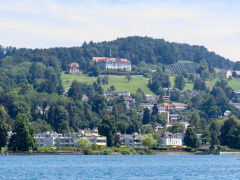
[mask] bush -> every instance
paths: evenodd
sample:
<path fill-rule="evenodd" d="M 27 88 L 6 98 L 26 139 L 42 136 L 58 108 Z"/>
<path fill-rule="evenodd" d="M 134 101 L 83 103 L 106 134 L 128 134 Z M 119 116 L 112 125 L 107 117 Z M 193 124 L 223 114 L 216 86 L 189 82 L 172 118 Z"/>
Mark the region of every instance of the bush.
<path fill-rule="evenodd" d="M 151 149 L 143 149 L 145 150 L 140 150 L 139 153 L 141 155 L 155 155 L 156 153 Z"/>
<path fill-rule="evenodd" d="M 131 153 L 131 151 L 127 149 L 123 149 L 119 152 L 123 155 L 130 155 Z"/>
<path fill-rule="evenodd" d="M 101 151 L 101 155 L 112 155 L 112 150 L 110 149 L 103 149 L 105 150 Z"/>

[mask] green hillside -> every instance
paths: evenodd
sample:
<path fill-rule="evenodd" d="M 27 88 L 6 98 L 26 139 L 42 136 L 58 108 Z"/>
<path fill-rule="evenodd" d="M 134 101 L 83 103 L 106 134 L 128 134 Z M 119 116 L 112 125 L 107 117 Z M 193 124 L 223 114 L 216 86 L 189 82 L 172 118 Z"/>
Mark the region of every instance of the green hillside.
<path fill-rule="evenodd" d="M 107 85 L 102 85 L 102 87 L 105 91 L 106 90 L 111 87 L 110 86 L 114 85 L 116 89 L 116 91 L 127 91 L 131 93 L 135 93 L 139 87 L 140 88 L 144 91 L 145 94 L 154 94 L 147 86 L 148 82 L 148 79 L 143 77 L 142 75 L 132 75 L 133 79 L 128 83 L 124 76 L 113 75 L 109 75 L 109 84 Z M 73 80 L 75 79 L 80 82 L 85 83 L 92 84 L 90 83 L 96 82 L 97 78 L 95 77 L 89 77 L 81 75 L 82 76 L 77 75 L 67 74 L 62 73 L 62 83 L 64 88 L 70 88 L 71 85 Z"/>

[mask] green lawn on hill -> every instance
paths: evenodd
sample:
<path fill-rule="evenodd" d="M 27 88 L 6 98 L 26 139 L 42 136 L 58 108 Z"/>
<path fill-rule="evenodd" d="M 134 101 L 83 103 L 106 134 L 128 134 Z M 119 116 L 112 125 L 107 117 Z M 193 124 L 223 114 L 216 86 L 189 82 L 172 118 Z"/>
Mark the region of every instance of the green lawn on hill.
<path fill-rule="evenodd" d="M 240 88 L 240 78 L 234 78 L 233 76 L 232 80 L 227 80 L 229 86 L 233 88 L 235 90 L 239 90 Z M 206 85 L 209 87 L 213 87 L 215 84 L 219 79 L 219 77 L 216 78 L 211 81 L 206 81 Z"/>
<path fill-rule="evenodd" d="M 155 94 L 147 87 L 148 81 L 148 79 L 143 77 L 142 75 L 132 75 L 132 78 L 128 84 L 128 82 L 126 78 L 125 80 L 125 76 L 112 75 L 108 75 L 109 79 L 109 84 L 107 85 L 102 85 L 102 87 L 105 91 L 106 90 L 111 87 L 110 86 L 114 85 L 116 89 L 116 91 L 114 92 L 121 91 L 126 91 L 132 93 L 136 93 L 137 89 L 140 88 L 142 89 L 145 94 Z M 62 73 L 62 83 L 64 88 L 70 88 L 71 85 L 73 80 L 75 79 L 79 82 L 91 84 L 97 81 L 97 77 L 89 77 L 82 75 L 78 75 L 66 74 Z"/>

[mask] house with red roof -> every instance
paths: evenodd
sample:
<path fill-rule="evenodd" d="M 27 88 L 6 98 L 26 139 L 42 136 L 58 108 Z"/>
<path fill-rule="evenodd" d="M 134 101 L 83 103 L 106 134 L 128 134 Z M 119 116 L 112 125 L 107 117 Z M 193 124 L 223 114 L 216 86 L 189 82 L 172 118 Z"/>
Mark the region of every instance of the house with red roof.
<path fill-rule="evenodd" d="M 72 63 L 67 66 L 67 71 L 70 73 L 79 72 L 79 67 L 80 67 L 78 63 Z"/>
<path fill-rule="evenodd" d="M 122 69 L 124 71 L 131 71 L 131 62 L 129 60 L 120 58 L 104 57 L 92 57 L 92 61 L 96 62 L 99 67 L 103 69 Z"/>

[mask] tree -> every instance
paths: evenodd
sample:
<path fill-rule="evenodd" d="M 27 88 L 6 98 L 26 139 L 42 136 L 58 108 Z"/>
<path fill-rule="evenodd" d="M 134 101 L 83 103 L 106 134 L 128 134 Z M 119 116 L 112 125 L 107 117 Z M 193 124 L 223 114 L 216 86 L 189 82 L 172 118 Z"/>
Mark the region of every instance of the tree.
<path fill-rule="evenodd" d="M 126 74 L 125 79 L 129 80 L 128 81 L 128 84 L 129 82 L 132 78 L 131 74 L 129 73 L 127 73 L 127 76 Z"/>
<path fill-rule="evenodd" d="M 229 118 L 225 121 L 224 120 L 224 125 L 221 127 L 220 132 L 221 133 L 219 137 L 220 143 L 221 145 L 226 146 L 230 146 L 228 145 L 232 142 L 229 142 L 227 138 L 227 134 L 231 131 L 232 128 L 236 128 L 237 126 L 237 121 L 233 120 L 235 119 L 231 117 Z"/>
<path fill-rule="evenodd" d="M 91 106 L 92 107 L 92 111 L 96 112 L 96 113 L 102 117 L 104 114 L 106 106 L 106 100 L 104 96 L 99 94 L 97 91 L 96 93 L 95 93 L 90 97 L 88 102 Z"/>
<path fill-rule="evenodd" d="M 151 118 L 150 111 L 147 107 L 144 109 L 143 119 L 143 123 L 144 125 L 150 123 Z"/>
<path fill-rule="evenodd" d="M 178 74 L 180 75 L 177 75 L 174 81 L 174 87 L 177 88 L 182 91 L 186 85 L 186 82 L 183 76 L 184 75 Z"/>
<path fill-rule="evenodd" d="M 108 83 L 108 76 L 106 75 L 104 76 L 103 76 L 102 80 L 102 84 L 105 85 L 109 84 Z"/>
<path fill-rule="evenodd" d="M 173 126 L 170 126 L 168 129 L 169 132 L 174 133 L 183 133 L 185 128 L 182 124 L 176 121 L 176 122 L 173 123 Z"/>
<path fill-rule="evenodd" d="M 91 147 L 91 141 L 90 143 L 89 139 L 85 138 L 80 138 L 82 139 L 78 139 L 77 142 L 79 145 L 79 146 L 82 150 L 86 150 Z"/>
<path fill-rule="evenodd" d="M 219 138 L 218 140 L 219 133 L 219 129 L 216 122 L 212 122 L 209 127 L 209 131 L 211 136 L 211 143 L 210 141 L 211 146 L 218 145 L 219 143 Z"/>
<path fill-rule="evenodd" d="M 100 75 L 99 77 L 98 75 L 97 80 L 98 85 L 101 85 L 102 79 Z"/>
<path fill-rule="evenodd" d="M 8 132 L 10 129 L 9 125 L 6 122 L 6 116 L 5 118 L 6 112 L 3 106 L 0 106 L 0 148 L 5 146 L 7 142 L 8 138 Z"/>
<path fill-rule="evenodd" d="M 25 114 L 18 114 L 16 118 L 15 125 L 15 130 L 16 134 L 13 134 L 10 139 L 9 146 L 9 148 L 15 151 L 17 150 L 20 151 L 27 151 L 31 148 L 36 148 L 36 141 L 34 137 L 34 128 L 30 126 L 29 120 Z"/>
<path fill-rule="evenodd" d="M 240 71 L 240 61 L 236 61 L 238 62 L 235 62 L 233 69 L 236 71 Z"/>
<path fill-rule="evenodd" d="M 188 127 L 188 128 L 185 135 L 184 139 L 184 143 L 188 146 L 196 149 L 197 148 L 199 147 L 200 143 L 200 142 L 194 129 L 192 128 L 194 127 Z"/>
<path fill-rule="evenodd" d="M 175 101 L 178 102 L 180 98 L 180 92 L 178 90 L 174 89 L 171 93 L 170 98 L 171 101 Z"/>
<path fill-rule="evenodd" d="M 195 78 L 193 74 L 189 74 L 188 79 L 189 81 L 193 83 L 195 79 Z"/>
<path fill-rule="evenodd" d="M 228 142 L 228 146 L 231 148 L 236 149 L 240 149 L 240 126 L 235 127 L 231 128 L 231 129 L 229 133 L 227 133 L 226 138 Z"/>
<path fill-rule="evenodd" d="M 75 100 L 80 100 L 81 102 L 83 94 L 82 91 L 81 84 L 75 80 L 72 82 L 71 88 L 69 89 L 68 96 L 73 98 Z"/>
<path fill-rule="evenodd" d="M 112 114 L 111 116 L 109 115 L 104 115 L 102 122 L 99 124 L 98 128 L 100 135 L 106 136 L 107 138 L 107 145 L 108 147 L 112 147 L 114 144 L 115 137 L 116 131 L 115 122 L 115 118 Z"/>
<path fill-rule="evenodd" d="M 110 88 L 112 94 L 116 89 L 114 85 L 113 84 Z"/>
<path fill-rule="evenodd" d="M 154 139 L 152 135 L 153 134 L 148 134 L 150 135 L 146 135 L 141 138 L 142 142 L 143 145 L 147 147 L 152 148 L 152 146 L 156 144 L 157 142 L 158 141 Z"/>
<path fill-rule="evenodd" d="M 152 115 L 157 115 L 158 113 L 158 107 L 156 103 L 155 103 L 152 109 Z"/>

